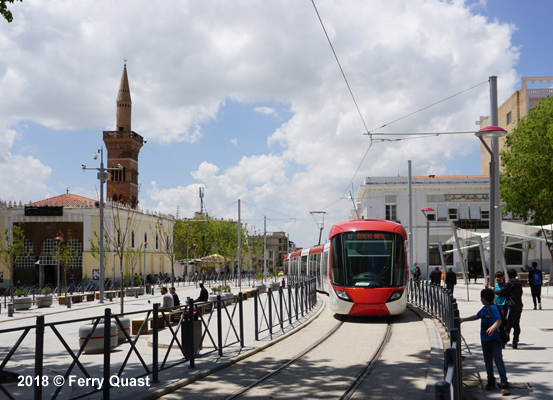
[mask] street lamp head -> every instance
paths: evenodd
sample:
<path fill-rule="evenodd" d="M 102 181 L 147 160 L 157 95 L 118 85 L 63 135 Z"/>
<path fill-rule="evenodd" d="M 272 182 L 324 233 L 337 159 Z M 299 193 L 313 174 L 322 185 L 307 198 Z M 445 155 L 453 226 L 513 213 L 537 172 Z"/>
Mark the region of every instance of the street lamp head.
<path fill-rule="evenodd" d="M 503 137 L 507 135 L 507 131 L 504 129 L 500 127 L 496 126 L 489 126 L 484 128 L 483 128 L 476 132 L 475 135 L 476 136 L 482 139 L 489 139 Z"/>
<path fill-rule="evenodd" d="M 428 214 L 427 213 L 436 211 L 432 208 L 430 207 L 426 207 L 421 210 L 425 216 L 427 218 L 428 218 Z"/>
<path fill-rule="evenodd" d="M 93 156 L 93 159 L 96 160 L 97 160 L 97 157 L 98 159 L 96 152 Z"/>

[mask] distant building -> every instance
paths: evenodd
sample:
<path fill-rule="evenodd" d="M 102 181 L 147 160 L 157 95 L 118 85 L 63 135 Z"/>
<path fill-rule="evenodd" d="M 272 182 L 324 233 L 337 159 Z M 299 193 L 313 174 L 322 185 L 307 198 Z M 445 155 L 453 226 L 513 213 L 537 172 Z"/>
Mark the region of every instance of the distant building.
<path fill-rule="evenodd" d="M 426 251 L 426 236 L 427 220 L 421 209 L 428 207 L 435 210 L 427 213 L 429 217 L 429 263 L 431 267 L 442 264 L 438 247 L 441 242 L 445 251 L 454 250 L 454 244 L 445 242 L 452 238 L 454 227 L 482 233 L 488 233 L 490 212 L 489 203 L 489 177 L 476 175 L 454 176 L 430 176 L 412 176 L 412 227 L 413 237 L 408 239 L 413 241 L 413 261 L 421 268 L 424 278 L 427 274 Z M 409 213 L 408 176 L 395 177 L 366 177 L 364 184 L 360 186 L 357 198 L 357 209 L 351 213 L 350 219 L 378 219 L 398 221 L 409 231 Z M 525 264 L 535 260 L 549 270 L 551 263 L 549 253 L 543 244 L 537 241 L 515 243 L 509 238 L 505 252 L 505 259 L 507 266 L 519 269 Z M 477 267 L 482 265 L 482 260 L 478 246 L 465 251 L 467 267 Z M 452 265 L 456 271 L 461 271 L 462 259 L 458 252 L 453 252 L 446 260 L 446 265 Z M 504 215 L 502 220 L 512 220 L 512 214 Z"/>
<path fill-rule="evenodd" d="M 553 82 L 553 77 L 526 77 L 522 79 L 522 86 L 520 90 L 512 94 L 498 109 L 498 125 L 510 133 L 515 129 L 520 119 L 528 114 L 529 110 L 536 106 L 540 100 L 548 96 L 553 95 L 553 88 L 535 89 L 526 88 L 528 83 L 540 82 L 545 82 L 549 83 Z M 489 173 L 490 154 L 481 143 L 480 148 L 481 174 L 487 176 Z M 490 126 L 490 116 L 480 117 L 480 129 L 485 127 Z M 506 137 L 499 138 L 499 145 L 500 151 L 503 150 L 504 144 Z M 489 146 L 489 139 L 487 141 Z"/>
<path fill-rule="evenodd" d="M 100 222 L 98 201 L 73 194 L 68 193 L 24 205 L 13 202 L 0 202 L 0 231 L 11 230 L 14 224 L 22 226 L 25 233 L 25 245 L 28 251 L 28 256 L 20 260 L 15 270 L 14 281 L 18 280 L 27 285 L 56 285 L 58 281 L 58 262 L 55 256 L 55 249 L 59 243 L 55 237 L 72 237 L 72 244 L 77 254 L 66 274 L 74 274 L 77 282 L 85 278 L 97 278 L 99 269 L 99 262 L 91 253 L 91 241 L 97 244 Z M 141 257 L 132 264 L 125 261 L 124 274 L 147 274 L 156 274 L 171 273 L 169 260 L 163 254 L 161 232 L 171 237 L 172 244 L 173 226 L 172 218 L 138 209 L 138 154 L 144 142 L 142 137 L 131 130 L 131 112 L 132 108 L 126 66 L 124 66 L 117 102 L 117 131 L 103 131 L 103 137 L 107 150 L 107 168 L 117 168 L 120 164 L 122 169 L 110 170 L 111 179 L 107 181 L 107 199 L 104 211 L 104 230 L 114 236 L 114 229 L 127 230 L 128 248 L 135 250 L 141 247 L 145 250 Z M 114 281 L 119 279 L 119 260 L 113 250 L 106 244 L 106 252 L 104 277 Z M 9 271 L 0 259 L 0 286 L 9 286 Z M 163 230 L 156 229 L 156 224 L 163 226 Z M 63 282 L 61 275 L 58 282 Z M 129 220 L 132 224 L 126 225 Z"/>
<path fill-rule="evenodd" d="M 283 258 L 285 254 L 296 250 L 295 243 L 289 240 L 285 232 L 275 232 L 266 234 L 267 264 L 267 265 L 271 270 L 275 268 L 283 268 Z M 255 268 L 263 268 L 263 253 L 262 253 L 252 259 L 252 263 Z M 255 240 L 263 246 L 265 238 L 262 234 L 255 236 L 250 236 L 249 241 Z"/>

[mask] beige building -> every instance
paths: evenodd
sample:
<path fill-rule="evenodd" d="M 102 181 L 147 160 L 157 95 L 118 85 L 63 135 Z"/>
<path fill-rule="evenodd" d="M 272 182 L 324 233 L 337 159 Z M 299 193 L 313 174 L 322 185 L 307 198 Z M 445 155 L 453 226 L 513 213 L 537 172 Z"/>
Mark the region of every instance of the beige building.
<path fill-rule="evenodd" d="M 526 88 L 528 83 L 553 83 L 553 77 L 528 77 L 522 79 L 522 88 L 513 94 L 498 108 L 498 125 L 510 133 L 515 129 L 519 120 L 528 114 L 529 110 L 537 105 L 539 101 L 543 98 L 553 94 L 553 88 L 535 89 Z M 480 153 L 481 171 L 481 175 L 489 175 L 489 170 L 490 154 L 481 143 Z M 480 117 L 480 129 L 490 125 L 490 116 Z M 505 137 L 499 139 L 499 148 L 503 151 Z M 487 139 L 488 145 L 491 145 Z"/>
<path fill-rule="evenodd" d="M 113 241 L 118 231 L 125 248 L 135 251 L 134 261 L 131 256 L 124 261 L 123 275 L 146 274 L 171 274 L 171 265 L 163 250 L 169 247 L 172 253 L 173 233 L 173 218 L 138 209 L 138 153 L 145 142 L 141 136 L 131 130 L 131 113 L 132 107 L 127 72 L 125 64 L 116 101 L 117 131 L 103 131 L 103 138 L 108 154 L 107 166 L 111 176 L 107 183 L 107 197 L 104 209 L 104 230 Z M 7 202 L 0 203 L 0 232 L 11 231 L 14 224 L 23 227 L 28 255 L 20 260 L 15 269 L 13 279 L 25 285 L 56 285 L 64 280 L 55 253 L 62 237 L 66 240 L 70 237 L 75 256 L 66 272 L 68 276 L 74 274 L 77 283 L 86 278 L 98 279 L 100 264 L 91 251 L 91 245 L 98 242 L 100 228 L 99 201 L 68 193 L 27 204 Z M 109 239 L 105 247 L 104 277 L 117 282 L 120 276 L 120 261 L 113 245 L 109 246 Z M 7 265 L 0 259 L 0 287 L 8 286 L 11 278 Z M 139 258 L 135 257 L 137 249 L 141 249 Z"/>
<path fill-rule="evenodd" d="M 99 261 L 91 251 L 91 243 L 98 245 L 100 222 L 98 201 L 67 193 L 62 195 L 25 205 L 8 203 L 0 203 L 0 228 L 2 232 L 6 229 L 11 230 L 14 224 L 22 227 L 24 231 L 27 256 L 20 260 L 15 268 L 14 281 L 20 280 L 23 285 L 54 286 L 63 281 L 63 271 L 58 272 L 58 261 L 54 253 L 59 242 L 56 237 L 67 239 L 70 234 L 76 255 L 67 271 L 67 275 L 75 274 L 76 283 L 86 278 L 95 279 L 99 273 Z M 109 201 L 104 208 L 104 230 L 109 231 L 111 238 L 118 227 L 122 230 L 126 230 L 126 247 L 133 250 L 143 249 L 139 258 L 132 264 L 125 258 L 123 275 L 144 274 L 171 274 L 170 262 L 161 249 L 165 239 L 160 237 L 161 231 L 170 236 L 172 244 L 173 223 L 171 218 L 141 210 L 126 208 L 118 209 Z M 119 281 L 120 274 L 119 259 L 108 239 L 105 246 L 104 277 L 114 281 Z M 6 265 L 0 259 L 0 272 L 4 278 L 0 287 L 9 285 L 10 275 Z"/>

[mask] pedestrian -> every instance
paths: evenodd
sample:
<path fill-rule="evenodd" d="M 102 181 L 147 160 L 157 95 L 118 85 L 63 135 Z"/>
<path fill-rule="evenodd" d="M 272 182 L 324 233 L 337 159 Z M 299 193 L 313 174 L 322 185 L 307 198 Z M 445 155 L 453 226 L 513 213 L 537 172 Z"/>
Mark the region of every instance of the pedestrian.
<path fill-rule="evenodd" d="M 534 307 L 533 309 L 536 310 L 538 305 L 540 310 L 542 310 L 541 299 L 541 289 L 543 280 L 543 276 L 542 272 L 538 267 L 537 262 L 532 262 L 532 269 L 530 273 L 528 279 L 531 291 Z"/>
<path fill-rule="evenodd" d="M 520 320 L 523 307 L 522 299 L 523 289 L 522 282 L 517 277 L 517 273 L 515 269 L 510 269 L 507 271 L 509 280 L 502 289 L 495 291 L 495 294 L 506 298 L 506 303 L 507 313 L 505 317 L 507 321 L 507 333 L 510 334 L 511 327 L 513 330 L 512 348 L 517 350 L 521 331 L 520 324 Z"/>
<path fill-rule="evenodd" d="M 496 387 L 496 383 L 493 366 L 494 362 L 498 370 L 501 384 L 501 394 L 505 396 L 510 394 L 509 384 L 507 378 L 506 369 L 502 354 L 503 345 L 497 328 L 501 325 L 501 317 L 498 308 L 493 304 L 494 300 L 494 291 L 488 288 L 481 291 L 481 301 L 483 305 L 482 309 L 475 315 L 465 318 L 460 319 L 461 323 L 480 319 L 481 323 L 480 336 L 487 376 L 487 381 L 486 390 L 494 390 Z"/>
<path fill-rule="evenodd" d="M 438 266 L 436 266 L 434 270 L 430 273 L 430 278 L 431 284 L 440 286 L 439 285 L 441 284 L 441 273 Z"/>
<path fill-rule="evenodd" d="M 200 294 L 198 298 L 193 301 L 196 302 L 204 302 L 208 300 L 209 296 L 208 290 L 204 288 L 204 284 L 201 282 L 199 283 L 200 289 Z"/>
<path fill-rule="evenodd" d="M 416 266 L 413 275 L 413 279 L 416 281 L 420 281 L 421 279 L 421 272 L 420 267 L 419 267 L 415 264 Z"/>
<path fill-rule="evenodd" d="M 455 284 L 456 286 L 457 281 L 457 277 L 455 272 L 453 272 L 452 267 L 449 267 L 447 272 L 445 276 L 445 282 L 447 290 L 453 295 L 454 289 Z"/>
<path fill-rule="evenodd" d="M 180 300 L 178 295 L 176 292 L 176 291 L 175 287 L 170 287 L 169 289 L 171 296 L 172 294 L 173 300 L 173 306 L 178 307 L 176 306 L 180 306 Z"/>
<path fill-rule="evenodd" d="M 75 278 L 74 274 L 71 274 L 69 278 L 69 291 L 72 295 L 75 290 Z"/>
<path fill-rule="evenodd" d="M 173 307 L 173 296 L 169 293 L 168 292 L 166 287 L 162 287 L 161 289 L 162 299 L 162 307 L 160 308 L 164 308 Z"/>

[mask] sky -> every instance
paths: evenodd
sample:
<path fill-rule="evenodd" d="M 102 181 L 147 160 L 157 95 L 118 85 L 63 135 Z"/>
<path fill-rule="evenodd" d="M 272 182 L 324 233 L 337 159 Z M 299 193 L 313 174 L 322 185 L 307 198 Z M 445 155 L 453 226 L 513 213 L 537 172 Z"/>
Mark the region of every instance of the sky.
<path fill-rule="evenodd" d="M 497 76 L 499 105 L 521 86 L 521 77 L 553 76 L 551 50 L 553 2 L 546 0 L 498 0 L 313 0 L 206 0 L 202 1 L 90 0 L 28 0 L 9 5 L 14 22 L 0 21 L 0 200 L 28 203 L 67 192 L 98 200 L 99 184 L 94 171 L 83 171 L 81 165 L 100 167 L 92 155 L 103 146 L 102 131 L 115 129 L 116 99 L 123 67 L 126 60 L 132 100 L 132 129 L 147 140 L 139 155 L 140 208 L 190 218 L 200 209 L 199 186 L 205 187 L 204 207 L 211 217 L 237 220 L 239 199 L 241 220 L 253 232 L 267 232 L 285 231 L 298 246 L 307 247 L 317 244 L 324 214 L 323 242 L 332 224 L 348 219 L 358 189 L 365 177 L 406 175 L 410 159 L 413 175 L 480 174 L 480 144 L 472 133 L 451 135 L 393 136 L 398 133 L 474 132 L 480 115 L 490 115 L 488 76 Z M 390 133 L 389 137 L 368 134 Z"/>

